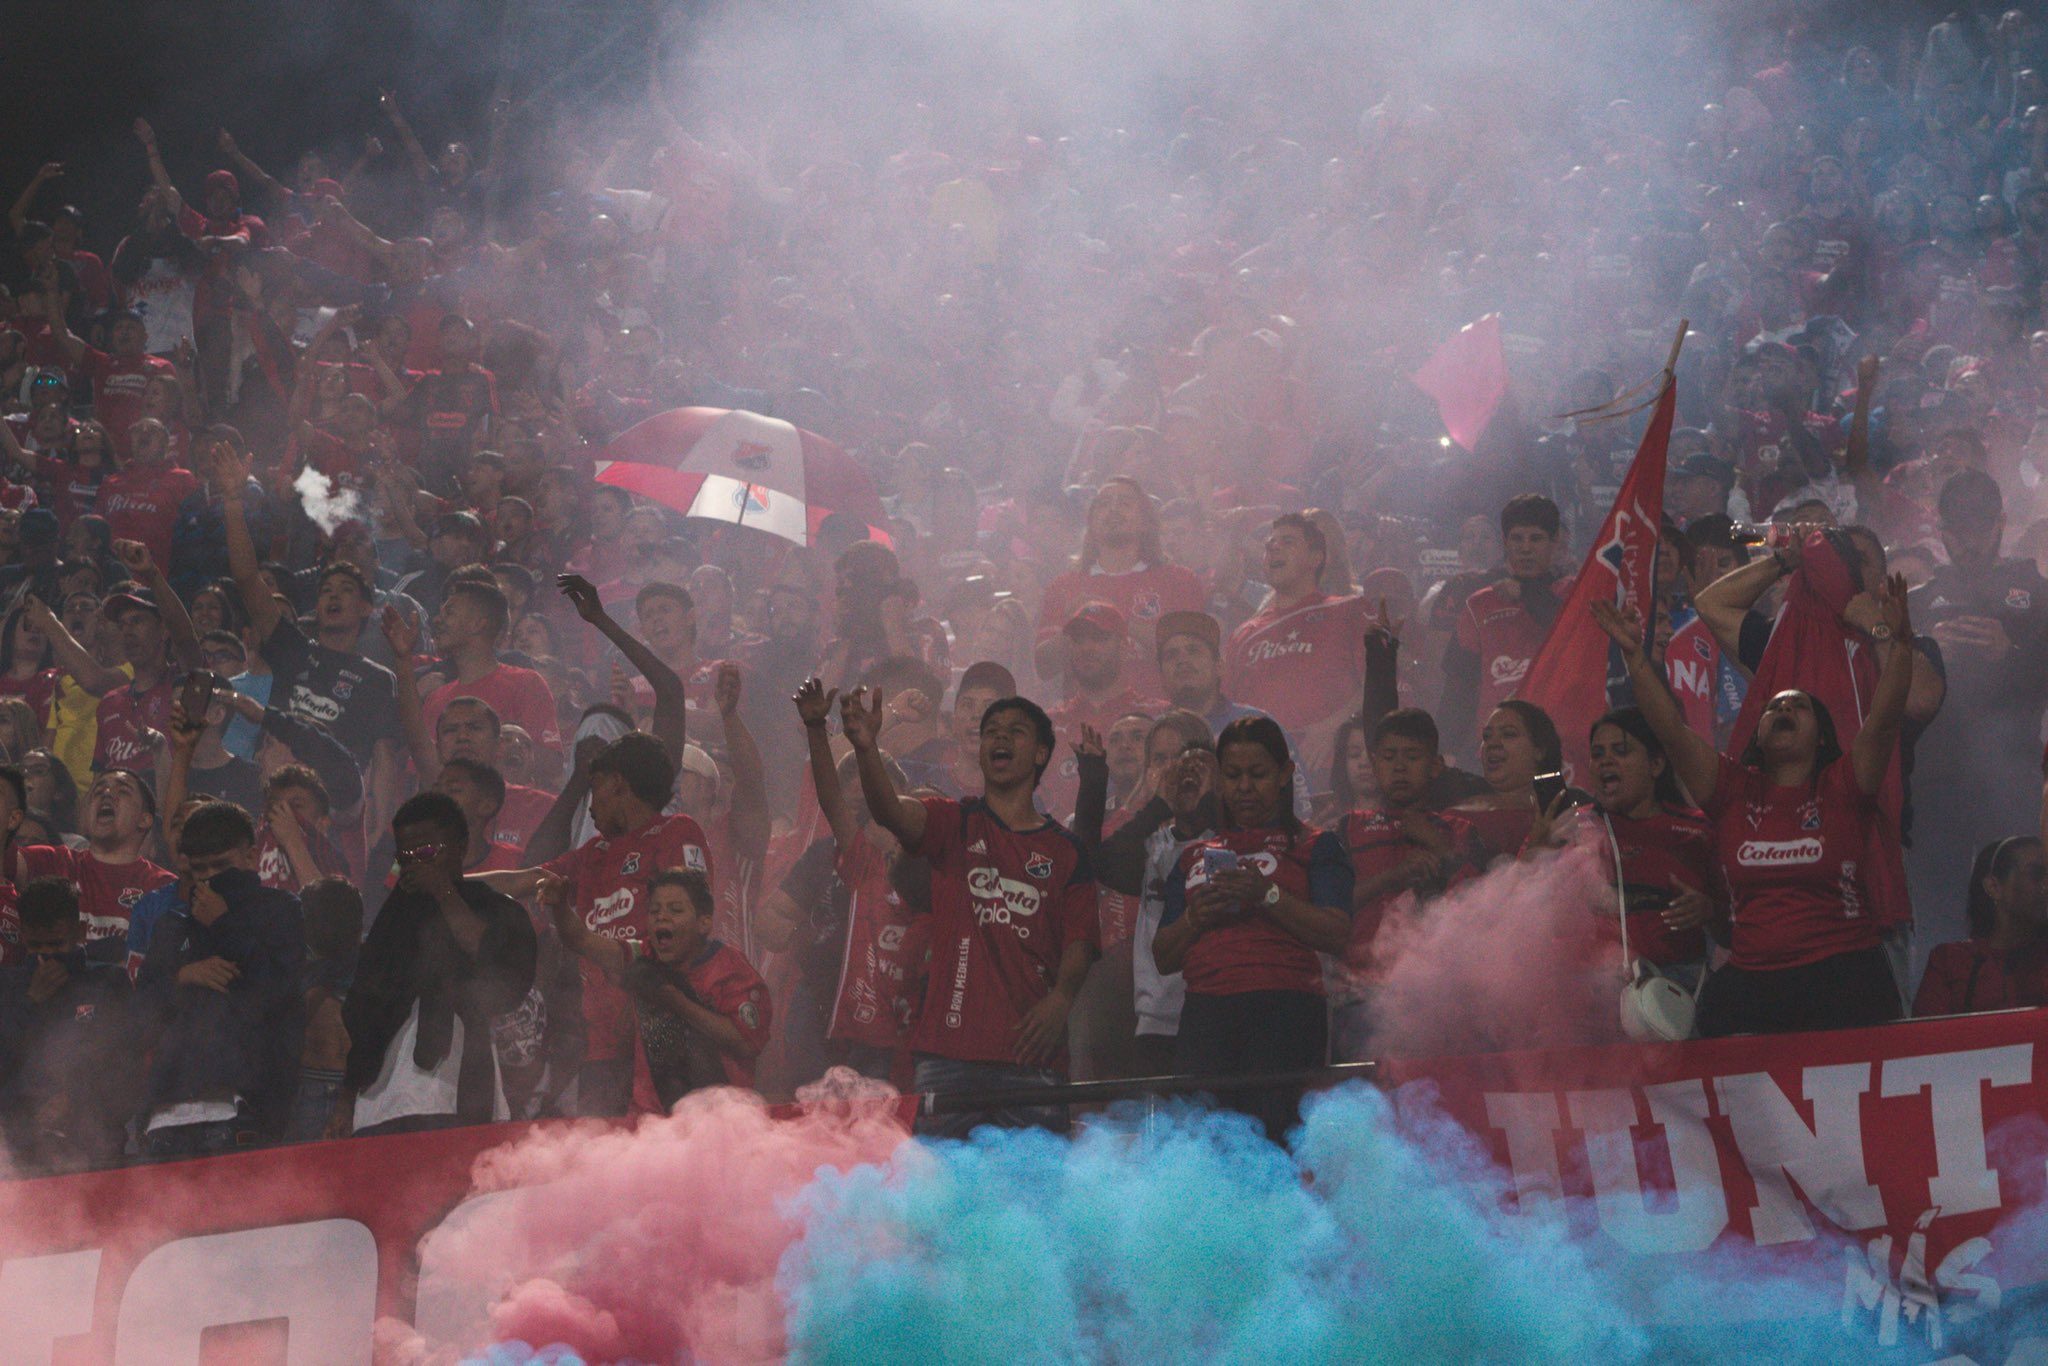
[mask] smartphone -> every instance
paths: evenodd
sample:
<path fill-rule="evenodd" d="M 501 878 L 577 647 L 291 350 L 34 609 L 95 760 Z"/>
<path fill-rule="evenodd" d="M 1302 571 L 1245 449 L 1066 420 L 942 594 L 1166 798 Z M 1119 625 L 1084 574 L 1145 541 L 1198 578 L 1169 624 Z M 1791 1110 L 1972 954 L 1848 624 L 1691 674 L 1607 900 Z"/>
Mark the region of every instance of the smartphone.
<path fill-rule="evenodd" d="M 1566 780 L 1561 772 L 1535 774 L 1532 781 L 1537 808 L 1540 812 L 1548 812 L 1552 805 L 1566 790 Z"/>
<path fill-rule="evenodd" d="M 218 675 L 206 670 L 193 670 L 185 676 L 181 698 L 182 707 L 187 717 L 193 720 L 203 722 L 215 691 Z"/>
<path fill-rule="evenodd" d="M 1236 870 L 1239 865 L 1239 857 L 1235 850 L 1211 847 L 1203 850 L 1202 858 L 1205 874 L 1211 877 L 1220 872 Z"/>

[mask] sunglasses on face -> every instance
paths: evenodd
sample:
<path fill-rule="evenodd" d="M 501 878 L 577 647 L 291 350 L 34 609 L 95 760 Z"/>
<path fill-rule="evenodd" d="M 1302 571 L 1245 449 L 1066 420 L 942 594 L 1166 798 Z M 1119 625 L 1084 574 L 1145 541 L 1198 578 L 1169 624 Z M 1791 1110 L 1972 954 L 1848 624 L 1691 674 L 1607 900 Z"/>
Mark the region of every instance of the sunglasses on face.
<path fill-rule="evenodd" d="M 407 864 L 415 864 L 431 862 L 441 854 L 446 846 L 436 843 L 429 843 L 395 851 L 399 862 Z"/>

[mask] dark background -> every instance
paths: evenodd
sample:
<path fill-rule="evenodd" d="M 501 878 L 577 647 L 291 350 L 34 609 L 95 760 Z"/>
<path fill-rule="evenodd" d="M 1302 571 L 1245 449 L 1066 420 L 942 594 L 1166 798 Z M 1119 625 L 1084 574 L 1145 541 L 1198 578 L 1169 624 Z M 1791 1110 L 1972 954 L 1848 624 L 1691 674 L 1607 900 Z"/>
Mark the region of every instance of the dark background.
<path fill-rule="evenodd" d="M 125 229 L 148 182 L 147 162 L 129 128 L 138 115 L 151 120 L 175 184 L 196 203 L 203 174 L 223 163 L 215 150 L 215 130 L 223 125 L 268 173 L 285 180 L 299 151 L 319 144 L 339 171 L 352 163 L 369 133 L 383 137 L 389 157 L 400 153 L 376 105 L 379 88 L 396 88 L 408 119 L 429 151 L 451 138 L 467 138 L 482 157 L 486 112 L 499 93 L 514 99 L 513 142 L 561 109 L 594 108 L 607 96 L 643 82 L 664 25 L 694 6 L 671 0 L 185 0 L 5 0 L 0 3 L 0 212 L 45 160 L 64 162 L 73 173 L 43 191 L 38 211 L 69 201 L 87 212 L 87 244 L 105 256 Z"/>

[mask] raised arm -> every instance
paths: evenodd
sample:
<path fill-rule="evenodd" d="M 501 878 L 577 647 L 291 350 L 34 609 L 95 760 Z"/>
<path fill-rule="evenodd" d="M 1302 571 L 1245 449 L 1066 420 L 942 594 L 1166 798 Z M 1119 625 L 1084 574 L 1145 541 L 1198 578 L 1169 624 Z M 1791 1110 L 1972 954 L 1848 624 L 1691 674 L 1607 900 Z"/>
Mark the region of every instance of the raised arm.
<path fill-rule="evenodd" d="M 831 751 L 827 726 L 838 692 L 824 688 L 821 679 L 813 677 L 802 682 L 792 700 L 805 729 L 810 770 L 817 801 L 835 843 L 842 850 L 851 848 L 859 833 L 857 824 L 844 798 Z"/>
<path fill-rule="evenodd" d="M 256 186 L 281 203 L 290 198 L 290 191 L 244 153 L 239 147 L 231 133 L 223 127 L 217 131 L 216 146 L 221 155 L 232 163 Z"/>
<path fill-rule="evenodd" d="M 274 594 L 261 575 L 259 560 L 248 527 L 241 497 L 223 498 L 223 523 L 231 573 L 259 643 L 266 642 L 283 614 Z M 241 488 L 247 473 L 246 466 L 226 442 L 217 442 L 205 453 L 206 471 L 218 487 Z"/>
<path fill-rule="evenodd" d="M 1914 647 L 1904 576 L 1894 574 L 1883 584 L 1879 596 L 1882 618 L 1878 634 L 1883 637 L 1884 656 L 1868 714 L 1850 749 L 1858 785 L 1867 794 L 1874 795 L 1882 784 L 1896 746 L 1911 687 L 1917 652 Z"/>
<path fill-rule="evenodd" d="M 743 686 L 739 664 L 727 659 L 718 664 L 715 681 L 715 699 L 724 727 L 727 758 L 732 768 L 732 785 L 729 797 L 730 830 L 736 854 L 757 864 L 766 853 L 771 823 L 764 764 L 756 742 L 738 709 Z"/>
<path fill-rule="evenodd" d="M 175 196 L 176 190 L 162 161 L 153 127 L 145 119 L 138 117 L 132 125 L 132 130 L 144 149 L 152 179 L 159 190 Z M 177 201 L 182 207 L 182 198 Z"/>
<path fill-rule="evenodd" d="M 1695 599 L 1696 609 L 1729 658 L 1739 660 L 1741 626 L 1746 613 L 1774 584 L 1798 568 L 1802 554 L 1799 542 L 1795 540 L 1728 573 L 1699 591 Z"/>
<path fill-rule="evenodd" d="M 85 646 L 80 643 L 50 608 L 31 593 L 24 600 L 24 608 L 32 622 L 50 643 L 57 665 L 73 678 L 83 690 L 95 696 L 103 696 L 128 682 L 128 676 L 119 670 L 102 666 Z"/>
<path fill-rule="evenodd" d="M 183 602 L 166 578 L 146 546 L 139 542 L 128 540 L 115 540 L 111 546 L 115 555 L 132 577 L 149 590 L 162 615 L 173 662 L 183 669 L 201 668 L 204 661 L 195 629 Z"/>
<path fill-rule="evenodd" d="M 434 167 L 403 114 L 395 90 L 382 90 L 379 97 L 379 107 L 390 122 L 416 178 L 423 182 L 431 182 Z"/>
<path fill-rule="evenodd" d="M 35 200 L 45 184 L 62 176 L 65 171 L 61 163 L 49 162 L 41 165 L 9 210 L 9 221 L 16 235 L 20 234 L 27 221 Z"/>
<path fill-rule="evenodd" d="M 1368 741 L 1378 720 L 1399 707 L 1398 670 L 1400 635 L 1405 620 L 1390 615 L 1386 597 L 1380 597 L 1376 617 L 1364 634 L 1365 677 L 1360 716 Z"/>
<path fill-rule="evenodd" d="M 565 574 L 557 577 L 557 587 L 583 620 L 600 631 L 642 675 L 653 689 L 655 698 L 652 729 L 672 759 L 679 762 L 687 737 L 687 698 L 683 680 L 647 646 L 618 623 L 603 607 L 595 587 L 581 575 Z"/>
<path fill-rule="evenodd" d="M 1859 360 L 1856 371 L 1857 388 L 1842 466 L 1857 493 L 1860 514 L 1866 521 L 1877 515 L 1879 509 L 1881 482 L 1869 462 L 1869 435 L 1870 413 L 1880 374 L 1880 358 L 1873 354 Z"/>
<path fill-rule="evenodd" d="M 881 724 L 882 696 L 876 691 L 871 709 L 863 704 L 867 689 L 854 689 L 841 700 L 842 729 L 854 749 L 864 798 L 875 821 L 895 835 L 906 850 L 913 850 L 921 843 L 927 819 L 923 803 L 897 794 L 877 744 Z"/>
<path fill-rule="evenodd" d="M 1703 805 L 1711 798 L 1718 780 L 1720 757 L 1710 742 L 1688 727 L 1681 710 L 1644 647 L 1644 635 L 1640 617 L 1632 611 L 1624 613 L 1609 602 L 1597 600 L 1590 607 L 1597 622 L 1621 650 L 1637 705 L 1664 747 L 1675 772 L 1695 802 Z"/>

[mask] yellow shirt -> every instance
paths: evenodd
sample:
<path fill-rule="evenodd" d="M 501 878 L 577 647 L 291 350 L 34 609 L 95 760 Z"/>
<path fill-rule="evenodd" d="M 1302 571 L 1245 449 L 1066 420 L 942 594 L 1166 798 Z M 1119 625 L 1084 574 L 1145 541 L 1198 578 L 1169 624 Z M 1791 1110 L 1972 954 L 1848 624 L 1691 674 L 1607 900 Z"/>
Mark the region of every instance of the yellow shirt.
<path fill-rule="evenodd" d="M 60 673 L 46 720 L 49 749 L 68 769 L 81 792 L 90 786 L 93 776 L 91 765 L 97 741 L 97 714 L 101 699 L 82 688 L 69 673 Z M 132 680 L 134 666 L 123 661 L 118 671 Z"/>

